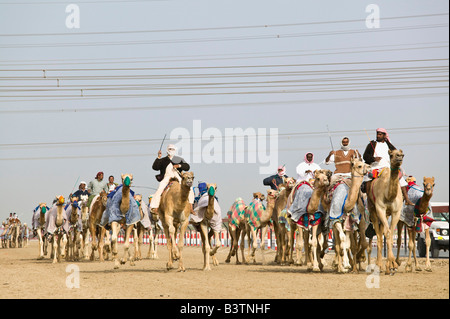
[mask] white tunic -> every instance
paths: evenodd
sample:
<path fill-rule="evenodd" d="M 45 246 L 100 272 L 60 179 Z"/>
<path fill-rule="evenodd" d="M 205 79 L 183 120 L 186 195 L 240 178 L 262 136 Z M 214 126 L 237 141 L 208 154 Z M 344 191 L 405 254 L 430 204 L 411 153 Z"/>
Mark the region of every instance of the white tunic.
<path fill-rule="evenodd" d="M 375 149 L 374 156 L 375 157 L 381 157 L 381 161 L 377 162 L 376 161 L 371 164 L 371 168 L 374 169 L 381 169 L 386 167 L 390 167 L 389 147 L 388 147 L 387 143 L 383 142 L 377 142 Z"/>
<path fill-rule="evenodd" d="M 319 165 L 314 163 L 310 163 L 302 162 L 296 167 L 297 177 L 297 182 L 306 180 L 307 181 L 314 178 L 314 171 L 318 169 L 320 170 L 321 169 Z M 312 173 L 306 173 L 309 169 Z"/>

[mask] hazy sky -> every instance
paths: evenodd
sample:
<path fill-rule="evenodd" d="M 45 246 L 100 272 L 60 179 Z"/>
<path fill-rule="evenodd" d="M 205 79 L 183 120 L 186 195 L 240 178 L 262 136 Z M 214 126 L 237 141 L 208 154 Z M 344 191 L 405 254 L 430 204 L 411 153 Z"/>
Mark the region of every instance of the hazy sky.
<path fill-rule="evenodd" d="M 295 170 L 307 151 L 314 152 L 317 164 L 331 151 L 329 129 L 334 149 L 339 148 L 341 136 L 349 136 L 353 147 L 362 153 L 378 127 L 386 127 L 394 145 L 405 152 L 404 169 L 421 181 L 424 176 L 436 176 L 436 186 L 433 201 L 448 201 L 449 154 L 448 67 L 448 1 L 300 1 L 296 0 L 184 1 L 60 1 L 0 0 L 0 191 L 2 202 L 0 217 L 2 221 L 13 211 L 30 224 L 32 211 L 40 201 L 50 203 L 56 194 L 68 195 L 80 180 L 90 182 L 99 170 L 120 180 L 120 173 L 133 173 L 135 190 L 147 197 L 157 186 L 152 165 L 164 134 L 182 130 L 190 136 L 191 155 L 186 157 L 197 180 L 217 183 L 219 200 L 224 215 L 237 196 L 249 201 L 254 191 L 266 192 L 260 167 L 266 166 L 257 155 L 255 164 L 248 146 L 225 152 L 226 129 L 238 129 L 259 132 L 277 129 L 277 151 L 268 154 L 287 167 L 287 174 L 296 177 Z M 79 7 L 80 27 L 68 29 L 66 6 L 71 3 Z M 379 28 L 368 28 L 366 18 L 375 12 L 365 12 L 368 4 L 377 4 L 380 16 Z M 194 149 L 194 144 L 206 152 L 211 145 L 215 147 L 216 162 L 211 163 Z M 204 141 L 195 138 L 194 123 L 200 123 Z M 270 141 L 259 134 L 258 152 Z M 206 139 L 209 132 L 216 134 L 215 145 Z M 236 163 L 243 151 L 245 163 Z M 177 141 L 167 139 L 164 146 Z M 334 166 L 321 166 L 334 170 Z"/>

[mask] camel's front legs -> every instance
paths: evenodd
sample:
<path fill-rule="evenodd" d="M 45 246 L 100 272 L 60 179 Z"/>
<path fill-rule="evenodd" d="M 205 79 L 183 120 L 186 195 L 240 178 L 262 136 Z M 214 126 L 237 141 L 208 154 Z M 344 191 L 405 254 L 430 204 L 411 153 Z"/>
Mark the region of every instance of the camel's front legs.
<path fill-rule="evenodd" d="M 249 256 L 252 261 L 253 259 L 253 263 L 256 264 L 255 251 L 256 253 L 257 245 L 257 237 L 258 229 L 254 228 L 252 228 L 251 231 L 252 237 L 252 241 L 251 252 L 250 256 Z M 249 247 L 250 249 L 250 244 Z"/>
<path fill-rule="evenodd" d="M 236 254 L 237 238 L 236 240 L 237 234 L 237 228 L 235 229 L 231 229 L 230 227 L 229 231 L 232 241 L 230 247 L 229 253 L 225 261 L 226 263 L 230 263 L 231 259 L 231 257 L 235 255 Z"/>
<path fill-rule="evenodd" d="M 180 230 L 180 234 L 178 244 L 178 252 L 179 264 L 178 271 L 180 272 L 184 272 L 185 270 L 184 264 L 182 256 L 182 252 L 184 247 L 184 236 L 187 228 L 189 224 L 189 220 L 187 217 L 186 220 L 181 225 Z"/>
<path fill-rule="evenodd" d="M 126 232 L 124 241 L 124 252 L 123 256 L 120 261 L 121 264 L 125 264 L 129 259 L 131 267 L 132 266 L 135 266 L 134 259 L 134 255 L 133 257 L 130 251 L 130 242 L 131 232 L 133 231 L 134 227 L 134 225 L 129 225 L 127 226 L 126 227 Z M 136 252 L 133 252 L 133 256 L 135 253 Z"/>
<path fill-rule="evenodd" d="M 114 263 L 114 269 L 118 269 L 119 267 L 119 261 L 117 256 L 118 252 L 118 236 L 120 229 L 120 224 L 116 222 L 112 222 L 111 225 L 112 231 L 111 242 L 112 248 L 112 252 Z"/>
<path fill-rule="evenodd" d="M 260 244 L 262 259 L 262 265 L 266 265 L 264 253 L 265 249 L 265 239 L 267 234 L 268 228 L 269 226 L 267 225 L 261 228 L 261 240 Z"/>
<path fill-rule="evenodd" d="M 310 234 L 310 230 L 308 229 L 304 229 L 303 232 L 303 237 L 305 253 L 305 262 L 307 266 L 307 271 L 312 271 L 313 267 L 312 264 L 312 259 L 310 245 L 309 240 Z"/>
<path fill-rule="evenodd" d="M 322 267 L 320 266 L 319 253 L 318 235 L 317 233 L 319 225 L 314 225 L 316 226 L 312 226 L 311 233 L 310 244 L 311 242 L 311 248 L 313 256 L 313 272 L 320 272 Z"/>
<path fill-rule="evenodd" d="M 39 240 L 39 254 L 38 259 L 43 259 L 44 257 L 44 242 L 42 232 L 43 231 L 39 228 L 38 227 L 37 232 Z"/>
<path fill-rule="evenodd" d="M 213 264 L 214 266 L 218 266 L 219 265 L 219 261 L 218 261 L 216 256 L 215 255 L 220 247 L 221 246 L 220 233 L 215 231 L 214 230 L 215 244 L 215 245 L 213 249 L 211 250 L 210 255 L 212 258 Z"/>
<path fill-rule="evenodd" d="M 429 256 L 430 252 L 431 240 L 429 228 L 425 230 L 426 242 L 426 265 L 425 270 L 429 272 L 431 272 L 432 271 L 431 266 L 430 258 Z"/>
<path fill-rule="evenodd" d="M 202 222 L 200 225 L 200 233 L 202 241 L 202 250 L 204 258 L 204 263 L 203 270 L 205 271 L 209 271 L 211 270 L 209 260 L 210 253 L 211 249 L 208 237 L 208 226 Z"/>

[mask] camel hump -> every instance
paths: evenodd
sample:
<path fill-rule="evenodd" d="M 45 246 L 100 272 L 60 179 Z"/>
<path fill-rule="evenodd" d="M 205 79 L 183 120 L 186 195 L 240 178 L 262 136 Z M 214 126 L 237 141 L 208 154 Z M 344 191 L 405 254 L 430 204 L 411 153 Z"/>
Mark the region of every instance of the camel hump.
<path fill-rule="evenodd" d="M 170 177 L 169 183 L 174 182 L 179 182 L 179 181 L 176 177 L 172 177 L 171 179 Z"/>

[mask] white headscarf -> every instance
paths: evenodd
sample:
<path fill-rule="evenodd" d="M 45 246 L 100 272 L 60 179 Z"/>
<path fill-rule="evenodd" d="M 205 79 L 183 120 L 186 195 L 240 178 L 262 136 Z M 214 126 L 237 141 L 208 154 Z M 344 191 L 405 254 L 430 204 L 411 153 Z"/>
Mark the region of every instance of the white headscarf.
<path fill-rule="evenodd" d="M 171 144 L 169 144 L 167 148 L 167 153 L 169 157 L 170 158 L 174 158 L 172 157 L 176 155 L 176 153 L 177 149 L 175 145 Z"/>
<path fill-rule="evenodd" d="M 341 140 L 341 149 L 344 151 L 349 151 L 350 149 L 350 139 L 346 136 L 344 136 Z M 348 139 L 349 141 L 348 145 L 346 146 L 343 145 L 342 142 L 343 139 Z"/>

